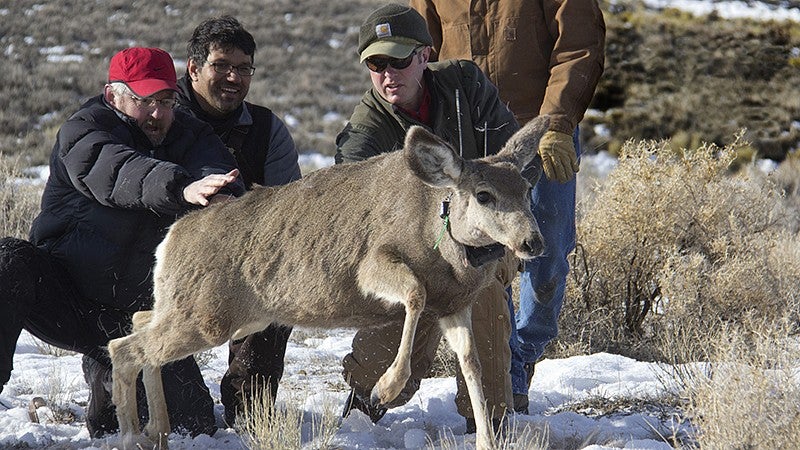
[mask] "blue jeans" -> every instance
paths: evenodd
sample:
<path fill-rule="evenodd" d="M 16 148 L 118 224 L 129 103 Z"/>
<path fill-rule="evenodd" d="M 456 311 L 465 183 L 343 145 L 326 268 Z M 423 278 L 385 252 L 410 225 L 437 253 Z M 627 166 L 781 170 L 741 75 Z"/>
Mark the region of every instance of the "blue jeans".
<path fill-rule="evenodd" d="M 511 374 L 513 394 L 527 394 L 529 389 L 524 364 L 535 363 L 541 356 L 547 343 L 556 337 L 558 332 L 558 319 L 565 295 L 566 279 L 569 269 L 568 256 L 575 247 L 575 211 L 576 183 L 575 178 L 565 184 L 549 180 L 543 175 L 532 190 L 532 210 L 544 239 L 545 253 L 541 256 L 525 263 L 524 271 L 520 275 L 520 306 L 516 316 L 516 327 L 512 327 L 510 343 L 512 354 Z M 577 154 L 580 159 L 581 151 L 576 128 L 573 138 Z M 509 306 L 513 315 L 513 307 L 509 296 Z"/>

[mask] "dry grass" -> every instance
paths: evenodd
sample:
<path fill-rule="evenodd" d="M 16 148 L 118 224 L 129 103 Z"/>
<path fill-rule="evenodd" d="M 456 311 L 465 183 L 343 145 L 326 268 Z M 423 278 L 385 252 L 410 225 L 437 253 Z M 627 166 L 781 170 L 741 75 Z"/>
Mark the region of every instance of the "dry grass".
<path fill-rule="evenodd" d="M 512 422 L 503 424 L 503 430 L 499 435 L 495 436 L 494 445 L 492 450 L 545 450 L 549 448 L 549 431 L 546 425 L 543 427 L 535 427 L 528 423 L 520 423 Z M 475 447 L 469 444 L 464 445 L 464 443 L 454 435 L 450 429 L 443 429 L 438 431 L 435 442 L 430 436 L 426 437 L 427 444 L 425 448 L 428 450 L 456 450 L 466 448 L 470 449 Z"/>
<path fill-rule="evenodd" d="M 0 153 L 0 237 L 9 236 L 21 238 L 27 238 L 31 223 L 38 212 L 42 186 L 32 183 L 32 179 L 23 173 L 25 166 L 18 157 L 8 157 Z"/>
<path fill-rule="evenodd" d="M 338 429 L 339 417 L 335 410 L 336 405 L 328 404 L 323 405 L 321 412 L 306 412 L 299 396 L 274 407 L 270 397 L 269 389 L 257 389 L 253 396 L 254 400 L 252 406 L 245 402 L 243 414 L 237 419 L 236 430 L 241 435 L 245 447 L 252 450 L 285 450 L 307 448 L 322 450 L 335 448 L 331 443 Z"/>
<path fill-rule="evenodd" d="M 58 357 L 70 355 L 74 355 L 76 353 L 74 351 L 68 350 L 55 346 L 49 344 L 36 338 L 33 338 L 32 341 L 37 350 L 40 354 Z"/>
<path fill-rule="evenodd" d="M 800 441 L 800 387 L 797 380 L 797 372 L 800 361 L 800 346 L 795 336 L 786 337 L 795 330 L 780 327 L 757 329 L 758 336 L 752 338 L 750 329 L 746 331 L 731 329 L 719 337 L 708 368 L 695 373 L 694 382 L 685 390 L 692 403 L 688 415 L 699 430 L 697 438 L 699 448 L 718 449 L 794 449 Z"/>
<path fill-rule="evenodd" d="M 57 365 L 53 364 L 46 378 L 40 379 L 25 379 L 22 384 L 16 387 L 19 394 L 31 395 L 35 393 L 44 393 L 43 398 L 45 402 L 46 408 L 39 408 L 38 417 L 39 423 L 58 424 L 69 424 L 75 422 L 78 414 L 75 408 L 76 404 L 74 397 L 77 392 L 81 390 L 81 384 L 83 380 L 68 378 L 66 373 Z"/>

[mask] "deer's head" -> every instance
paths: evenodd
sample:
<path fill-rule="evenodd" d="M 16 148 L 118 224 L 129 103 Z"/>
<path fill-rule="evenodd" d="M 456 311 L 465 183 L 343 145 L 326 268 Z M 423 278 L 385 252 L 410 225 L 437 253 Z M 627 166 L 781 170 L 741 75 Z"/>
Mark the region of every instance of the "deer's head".
<path fill-rule="evenodd" d="M 548 117 L 540 117 L 530 122 L 513 136 L 498 154 L 475 160 L 463 160 L 449 144 L 419 127 L 412 127 L 407 134 L 404 151 L 406 161 L 413 172 L 428 185 L 442 189 L 448 194 L 441 201 L 449 201 L 449 220 L 450 234 L 455 241 L 469 247 L 485 247 L 500 243 L 511 250 L 522 259 L 531 259 L 541 254 L 544 247 L 541 235 L 531 211 L 530 190 L 540 176 L 541 166 L 538 156 L 538 143 L 549 122 Z"/>

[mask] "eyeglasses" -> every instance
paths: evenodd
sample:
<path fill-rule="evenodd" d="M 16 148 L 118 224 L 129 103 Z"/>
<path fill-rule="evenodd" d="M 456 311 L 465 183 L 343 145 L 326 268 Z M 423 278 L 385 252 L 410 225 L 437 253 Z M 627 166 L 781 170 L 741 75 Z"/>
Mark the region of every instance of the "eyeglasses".
<path fill-rule="evenodd" d="M 158 105 L 163 107 L 167 109 L 172 109 L 176 106 L 177 102 L 177 98 L 170 98 L 158 99 L 151 97 L 141 97 L 131 94 L 130 97 L 134 102 L 137 108 L 154 108 Z"/>
<path fill-rule="evenodd" d="M 217 74 L 223 74 L 227 75 L 234 71 L 240 76 L 244 77 L 248 77 L 253 75 L 256 69 L 254 66 L 246 65 L 248 66 L 235 66 L 229 63 L 215 62 L 207 62 L 214 70 Z"/>
<path fill-rule="evenodd" d="M 365 60 L 366 65 L 371 71 L 379 73 L 385 71 L 388 65 L 395 69 L 400 70 L 407 68 L 412 62 L 415 55 L 417 54 L 420 47 L 416 47 L 408 57 L 402 59 L 387 57 L 370 57 Z"/>

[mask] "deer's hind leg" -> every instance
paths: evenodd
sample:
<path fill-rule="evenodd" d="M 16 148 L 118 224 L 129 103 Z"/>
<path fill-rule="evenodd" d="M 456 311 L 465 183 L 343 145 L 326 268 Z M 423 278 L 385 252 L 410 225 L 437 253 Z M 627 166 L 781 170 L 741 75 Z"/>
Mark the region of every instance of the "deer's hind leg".
<path fill-rule="evenodd" d="M 165 397 L 163 389 L 163 383 L 161 379 L 161 368 L 149 365 L 143 367 L 143 382 L 148 398 L 152 397 L 153 401 L 148 400 L 148 414 L 150 418 L 144 433 L 153 440 L 157 448 L 167 448 L 167 435 L 163 430 L 165 426 L 168 434 L 170 426 L 168 415 L 166 408 L 159 408 L 157 399 Z M 132 318 L 133 331 L 139 331 L 145 328 L 150 322 L 153 316 L 153 310 L 135 312 Z"/>
<path fill-rule="evenodd" d="M 137 331 L 128 336 L 109 341 L 108 349 L 112 363 L 112 400 L 116 407 L 116 411 L 120 428 L 121 444 L 122 449 L 133 449 L 139 447 L 149 448 L 153 446 L 152 442 L 142 437 L 139 432 L 140 428 L 137 411 L 136 386 L 136 380 L 139 372 L 145 365 L 145 359 L 143 348 L 138 344 Z"/>
<path fill-rule="evenodd" d="M 123 440 L 136 441 L 125 436 L 135 436 L 140 431 L 137 417 L 135 384 L 138 373 L 142 369 L 150 418 L 145 430 L 157 448 L 165 448 L 170 426 L 161 376 L 161 367 L 166 364 L 220 344 L 225 342 L 229 336 L 221 332 L 215 333 L 212 338 L 205 332 L 209 330 L 185 315 L 180 318 L 173 314 L 147 312 L 134 316 L 134 332 L 128 336 L 113 340 L 109 344 L 109 351 L 112 360 L 113 382 L 112 397 L 116 405 Z"/>
<path fill-rule="evenodd" d="M 426 302 L 426 291 L 424 285 L 407 265 L 389 249 L 381 248 L 368 254 L 359 268 L 358 281 L 362 291 L 383 299 L 390 303 L 399 303 L 405 306 L 405 314 L 400 343 L 394 360 L 372 389 L 370 402 L 377 405 L 389 403 L 399 395 L 411 374 L 411 353 L 418 321 Z"/>

